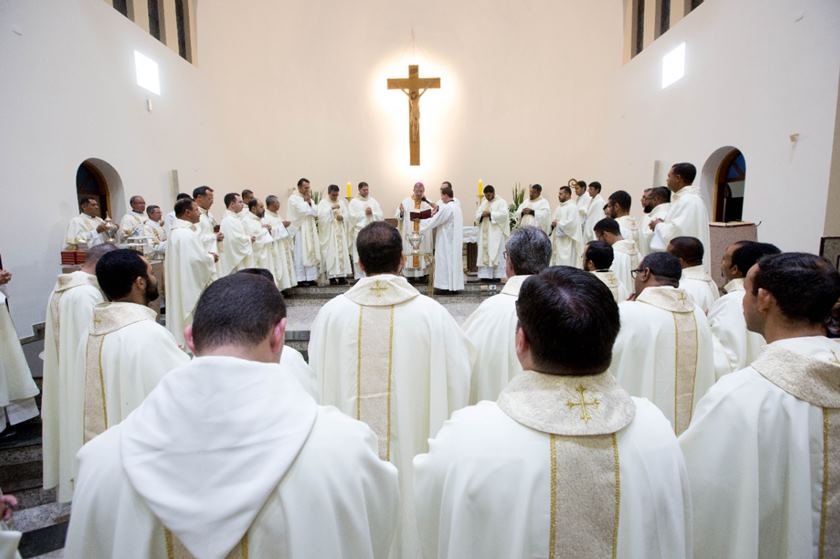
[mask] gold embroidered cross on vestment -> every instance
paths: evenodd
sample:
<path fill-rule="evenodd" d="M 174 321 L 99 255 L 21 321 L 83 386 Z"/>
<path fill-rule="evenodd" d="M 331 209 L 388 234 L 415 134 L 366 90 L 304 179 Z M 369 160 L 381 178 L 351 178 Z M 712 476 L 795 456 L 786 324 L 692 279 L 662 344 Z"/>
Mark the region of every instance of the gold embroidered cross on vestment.
<path fill-rule="evenodd" d="M 375 296 L 381 298 L 384 291 L 388 291 L 388 286 L 383 284 L 377 280 L 371 288 L 370 286 L 370 290 L 374 292 Z"/>
<path fill-rule="evenodd" d="M 580 384 L 575 388 L 578 393 L 578 401 L 567 400 L 566 405 L 570 410 L 580 406 L 580 419 L 585 422 L 587 422 L 592 419 L 592 417 L 589 411 L 589 406 L 596 408 L 600 405 L 600 400 L 597 398 L 587 401 L 585 397 L 585 393 L 587 389 L 584 385 Z"/>

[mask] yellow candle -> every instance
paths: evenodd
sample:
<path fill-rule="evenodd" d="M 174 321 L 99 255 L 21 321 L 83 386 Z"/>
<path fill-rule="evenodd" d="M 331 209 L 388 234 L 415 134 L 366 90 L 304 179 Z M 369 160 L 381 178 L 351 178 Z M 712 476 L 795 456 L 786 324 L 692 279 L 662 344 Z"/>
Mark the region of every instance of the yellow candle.
<path fill-rule="evenodd" d="M 349 198 L 347 199 L 352 198 L 352 183 L 350 182 L 349 181 L 346 185 L 346 197 Z"/>
<path fill-rule="evenodd" d="M 484 184 L 482 179 L 479 179 L 478 182 L 478 196 L 479 198 L 483 196 L 483 192 Z"/>

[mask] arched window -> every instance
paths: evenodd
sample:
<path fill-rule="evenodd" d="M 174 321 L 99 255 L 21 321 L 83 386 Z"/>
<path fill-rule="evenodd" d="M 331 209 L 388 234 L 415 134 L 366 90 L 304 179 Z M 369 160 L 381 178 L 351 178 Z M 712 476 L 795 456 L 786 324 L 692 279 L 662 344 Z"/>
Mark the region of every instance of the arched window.
<path fill-rule="evenodd" d="M 116 220 L 120 218 L 125 210 L 125 203 L 121 178 L 114 167 L 105 161 L 97 158 L 89 158 L 82 162 L 76 171 L 76 193 L 78 203 L 84 197 L 94 197 L 98 201 L 102 218 L 110 217 Z"/>
<path fill-rule="evenodd" d="M 746 172 L 746 163 L 743 155 L 739 149 L 732 149 L 721 162 L 716 173 L 715 220 L 722 222 L 742 221 L 744 200 Z"/>

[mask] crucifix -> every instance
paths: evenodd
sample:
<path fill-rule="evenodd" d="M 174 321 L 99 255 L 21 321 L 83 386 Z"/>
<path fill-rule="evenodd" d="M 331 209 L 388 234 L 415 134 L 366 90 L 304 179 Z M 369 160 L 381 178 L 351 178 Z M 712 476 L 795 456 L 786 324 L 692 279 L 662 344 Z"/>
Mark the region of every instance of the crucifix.
<path fill-rule="evenodd" d="M 420 119 L 419 100 L 426 90 L 440 88 L 440 78 L 419 78 L 419 65 L 409 65 L 409 78 L 388 78 L 387 83 L 388 89 L 399 89 L 407 95 L 409 106 L 409 134 L 410 156 L 410 165 L 415 166 L 420 165 Z"/>

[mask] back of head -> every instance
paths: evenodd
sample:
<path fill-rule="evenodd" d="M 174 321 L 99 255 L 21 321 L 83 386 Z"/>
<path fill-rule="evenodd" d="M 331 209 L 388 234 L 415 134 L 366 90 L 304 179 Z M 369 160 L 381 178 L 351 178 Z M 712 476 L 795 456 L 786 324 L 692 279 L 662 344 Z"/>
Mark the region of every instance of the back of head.
<path fill-rule="evenodd" d="M 180 200 L 190 199 L 191 201 L 192 197 L 187 193 L 179 193 L 176 197 L 176 202 Z"/>
<path fill-rule="evenodd" d="M 631 207 L 632 199 L 630 194 L 623 190 L 619 190 L 614 192 L 609 196 L 608 201 L 615 204 L 624 210 L 629 212 Z"/>
<path fill-rule="evenodd" d="M 441 188 L 441 194 L 444 195 L 448 196 L 450 198 L 454 198 L 454 192 L 452 186 L 448 183 L 443 183 L 448 185 Z"/>
<path fill-rule="evenodd" d="M 230 207 L 236 200 L 237 197 L 240 197 L 240 195 L 232 192 L 233 193 L 228 193 L 225 195 L 223 200 L 226 208 Z"/>
<path fill-rule="evenodd" d="M 196 354 L 201 355 L 219 347 L 226 346 L 249 348 L 256 346 L 266 339 L 275 327 L 286 315 L 286 307 L 282 295 L 273 282 L 260 274 L 244 273 L 235 273 L 217 280 L 205 289 L 197 302 L 192 325 L 192 336 Z"/>
<path fill-rule="evenodd" d="M 742 277 L 746 277 L 749 270 L 754 265 L 764 256 L 777 254 L 781 253 L 780 249 L 771 243 L 765 243 L 753 241 L 740 241 L 735 243 L 736 247 L 733 251 L 731 257 L 731 262 L 738 270 Z"/>
<path fill-rule="evenodd" d="M 204 196 L 213 191 L 209 186 L 204 185 L 196 187 L 193 191 L 192 196 L 194 199 L 200 196 Z"/>
<path fill-rule="evenodd" d="M 673 173 L 681 177 L 684 183 L 689 185 L 692 184 L 696 176 L 696 168 L 693 164 L 685 162 L 677 163 L 672 166 Z"/>
<path fill-rule="evenodd" d="M 594 231 L 599 232 L 610 233 L 617 236 L 621 236 L 620 227 L 617 221 L 611 218 L 603 218 L 597 222 L 594 226 Z"/>
<path fill-rule="evenodd" d="M 363 228 L 358 234 L 356 243 L 360 261 L 367 275 L 386 274 L 396 274 L 399 269 L 402 252 L 402 239 L 398 230 L 394 227 L 382 221 L 375 221 Z"/>
<path fill-rule="evenodd" d="M 178 200 L 175 204 L 174 209 L 175 215 L 178 219 L 183 216 L 185 212 L 189 210 L 194 202 L 194 200 L 190 198 L 184 198 Z"/>
<path fill-rule="evenodd" d="M 613 345 L 620 328 L 618 307 L 606 285 L 592 274 L 571 267 L 559 266 L 549 268 L 527 279 L 521 287 L 516 305 L 519 324 L 529 342 L 533 362 L 540 372 L 568 375 L 589 375 L 601 373 L 607 369 L 611 361 Z"/>
<path fill-rule="evenodd" d="M 586 244 L 585 255 L 586 259 L 592 262 L 596 270 L 607 270 L 612 266 L 614 258 L 614 252 L 612 246 L 603 241 L 591 241 Z"/>
<path fill-rule="evenodd" d="M 265 278 L 274 283 L 275 281 L 274 275 L 268 270 L 264 268 L 247 268 L 240 270 L 236 273 L 257 275 Z"/>
<path fill-rule="evenodd" d="M 138 252 L 130 249 L 116 249 L 102 254 L 96 266 L 96 277 L 101 289 L 109 301 L 115 301 L 126 297 L 130 294 L 134 281 L 139 277 L 147 278 L 147 264 Z"/>
<path fill-rule="evenodd" d="M 840 276 L 835 268 L 826 259 L 812 254 L 791 252 L 765 256 L 760 259 L 752 284 L 752 293 L 757 296 L 759 289 L 764 289 L 773 295 L 780 311 L 788 319 L 795 322 L 805 322 L 811 324 L 824 324 L 829 317 L 832 309 L 840 297 Z"/>
<path fill-rule="evenodd" d="M 681 236 L 672 239 L 668 246 L 668 252 L 677 258 L 684 260 L 687 266 L 698 266 L 702 264 L 704 253 L 704 248 L 702 242 L 695 237 Z"/>
<path fill-rule="evenodd" d="M 548 237 L 540 228 L 528 226 L 517 230 L 512 233 L 505 245 L 508 259 L 511 263 L 515 275 L 524 275 L 537 274 L 549 266 L 551 255 L 551 243 Z"/>
<path fill-rule="evenodd" d="M 649 269 L 651 274 L 659 280 L 659 283 L 669 284 L 676 287 L 681 279 L 682 269 L 679 260 L 674 256 L 665 252 L 654 252 L 647 255 L 641 262 L 639 266 L 640 270 Z"/>
<path fill-rule="evenodd" d="M 668 187 L 664 186 L 660 186 L 652 189 L 650 196 L 651 198 L 659 203 L 670 203 L 671 199 L 671 191 Z"/>
<path fill-rule="evenodd" d="M 249 211 L 253 211 L 253 209 L 257 207 L 260 203 L 259 199 L 253 198 L 248 201 L 247 206 L 249 210 Z"/>

